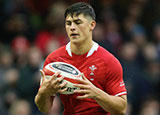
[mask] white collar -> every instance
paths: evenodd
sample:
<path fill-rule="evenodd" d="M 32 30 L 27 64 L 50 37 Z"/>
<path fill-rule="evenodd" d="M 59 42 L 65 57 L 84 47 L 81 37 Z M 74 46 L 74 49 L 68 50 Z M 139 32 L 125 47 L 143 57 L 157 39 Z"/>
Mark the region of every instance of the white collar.
<path fill-rule="evenodd" d="M 93 45 L 89 52 L 88 53 L 86 57 L 87 57 L 91 56 L 94 52 L 95 51 L 99 50 L 98 49 L 98 43 L 97 43 L 93 41 Z M 70 41 L 66 46 L 67 53 L 72 57 L 72 54 L 70 46 Z"/>

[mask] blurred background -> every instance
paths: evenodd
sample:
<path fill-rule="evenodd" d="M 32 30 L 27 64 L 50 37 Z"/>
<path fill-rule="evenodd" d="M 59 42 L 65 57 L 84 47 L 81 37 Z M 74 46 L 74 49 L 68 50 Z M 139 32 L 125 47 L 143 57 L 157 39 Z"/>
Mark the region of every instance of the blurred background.
<path fill-rule="evenodd" d="M 97 17 L 97 25 L 94 31 L 94 40 L 115 55 L 120 61 L 123 67 L 126 86 L 128 93 L 128 106 L 126 115 L 160 115 L 160 41 L 160 0 L 0 0 L 0 115 L 43 115 L 38 110 L 34 103 L 34 99 L 39 87 L 40 75 L 39 70 L 42 66 L 45 58 L 51 52 L 65 44 L 69 41 L 64 30 L 64 12 L 67 6 L 78 1 L 84 1 L 90 3 L 95 10 Z M 55 99 L 53 109 L 45 115 L 62 115 L 63 107 L 58 96 Z"/>

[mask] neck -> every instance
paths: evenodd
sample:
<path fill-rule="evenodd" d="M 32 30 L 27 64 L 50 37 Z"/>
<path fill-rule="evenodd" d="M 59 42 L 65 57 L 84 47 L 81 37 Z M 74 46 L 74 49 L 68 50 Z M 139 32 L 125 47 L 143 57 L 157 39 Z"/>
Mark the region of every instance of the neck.
<path fill-rule="evenodd" d="M 80 44 L 72 44 L 71 42 L 71 50 L 74 54 L 81 55 L 86 53 L 91 49 L 93 45 L 93 41 L 91 40 L 88 42 L 87 42 Z"/>

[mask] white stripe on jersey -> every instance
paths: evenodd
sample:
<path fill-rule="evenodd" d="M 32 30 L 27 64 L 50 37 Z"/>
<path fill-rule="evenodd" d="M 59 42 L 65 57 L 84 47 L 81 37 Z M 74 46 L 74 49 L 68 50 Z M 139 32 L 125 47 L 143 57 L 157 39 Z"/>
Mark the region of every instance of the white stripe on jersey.
<path fill-rule="evenodd" d="M 69 55 L 72 57 L 72 55 L 70 47 L 70 42 L 66 45 L 66 49 Z"/>
<path fill-rule="evenodd" d="M 91 56 L 94 52 L 95 51 L 99 50 L 98 49 L 98 44 L 97 43 L 93 41 L 93 43 L 94 43 L 92 47 L 88 53 L 86 57 L 87 57 Z M 66 49 L 69 55 L 72 57 L 71 49 L 70 46 L 70 42 L 66 45 Z"/>
<path fill-rule="evenodd" d="M 86 57 L 87 57 L 91 56 L 94 52 L 95 51 L 99 50 L 98 49 L 98 44 L 95 42 L 93 42 L 94 44 L 88 53 Z"/>
<path fill-rule="evenodd" d="M 119 96 L 124 94 L 128 94 L 127 93 L 126 91 L 119 93 L 114 96 Z"/>

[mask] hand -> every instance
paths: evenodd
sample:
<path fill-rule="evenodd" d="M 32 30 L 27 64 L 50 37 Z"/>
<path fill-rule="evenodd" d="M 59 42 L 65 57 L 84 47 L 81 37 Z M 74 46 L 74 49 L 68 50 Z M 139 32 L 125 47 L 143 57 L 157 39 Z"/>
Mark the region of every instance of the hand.
<path fill-rule="evenodd" d="M 78 99 L 90 98 L 95 99 L 98 94 L 99 89 L 90 82 L 84 75 L 85 74 L 82 74 L 82 78 L 84 79 L 80 80 L 77 80 L 81 83 L 83 84 L 74 84 L 75 87 L 79 87 L 81 89 L 79 90 L 75 90 L 74 93 L 78 93 L 85 94 L 81 96 L 77 96 L 77 100 Z"/>
<path fill-rule="evenodd" d="M 50 79 L 47 79 L 45 76 L 45 74 L 43 70 L 40 70 L 41 75 L 42 77 L 42 81 L 41 86 L 39 90 L 40 93 L 43 94 L 50 96 L 52 96 L 56 94 L 57 93 L 61 93 L 67 90 L 67 88 L 62 88 L 65 87 L 66 83 L 67 82 L 62 82 L 64 78 L 62 75 L 62 77 L 58 77 L 60 74 L 60 72 L 56 72 L 56 73 L 52 75 Z"/>

